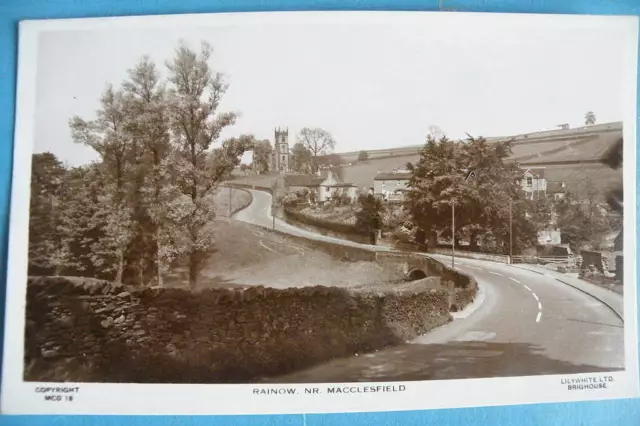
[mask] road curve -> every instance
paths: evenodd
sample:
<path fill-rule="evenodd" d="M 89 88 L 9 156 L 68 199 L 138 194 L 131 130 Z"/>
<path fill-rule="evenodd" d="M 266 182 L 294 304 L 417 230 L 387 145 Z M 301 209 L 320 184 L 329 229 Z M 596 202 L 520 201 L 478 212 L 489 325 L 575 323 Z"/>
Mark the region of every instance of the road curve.
<path fill-rule="evenodd" d="M 609 308 L 586 294 L 546 276 L 495 262 L 456 258 L 456 269 L 474 277 L 480 285 L 483 300 L 473 312 L 417 338 L 409 344 L 386 349 L 362 356 L 336 360 L 281 378 L 283 382 L 329 382 L 385 380 L 415 380 L 550 374 L 620 370 L 624 368 L 624 334 L 623 323 Z M 249 207 L 235 215 L 235 219 L 263 226 L 272 226 L 273 220 L 270 214 L 271 195 L 260 191 L 252 191 L 254 201 Z M 276 220 L 276 229 L 299 236 L 380 250 L 389 248 L 364 245 L 312 233 Z M 449 263 L 450 256 L 432 255 L 435 259 Z"/>
<path fill-rule="evenodd" d="M 252 190 L 248 190 L 253 195 L 252 203 L 244 209 L 236 213 L 233 217 L 233 219 L 244 222 L 269 228 L 272 228 L 274 224 L 273 216 L 271 214 L 271 208 L 272 196 L 268 193 L 264 191 Z M 331 242 L 342 245 L 364 248 L 377 251 L 390 251 L 391 249 L 387 247 L 362 244 L 338 238 L 322 235 L 293 226 L 277 218 L 275 220 L 275 229 L 289 234 L 308 238 L 316 240 Z"/>

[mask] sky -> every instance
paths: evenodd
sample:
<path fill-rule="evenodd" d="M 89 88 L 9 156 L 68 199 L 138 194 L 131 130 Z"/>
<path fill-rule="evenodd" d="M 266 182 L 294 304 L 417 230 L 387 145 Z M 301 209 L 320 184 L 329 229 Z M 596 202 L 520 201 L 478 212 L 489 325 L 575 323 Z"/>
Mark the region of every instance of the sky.
<path fill-rule="evenodd" d="M 634 34 L 627 27 L 586 18 L 545 22 L 541 19 L 466 20 L 463 25 L 447 19 L 431 20 L 428 25 L 322 23 L 318 24 L 272 21 L 259 24 L 137 28 L 125 27 L 41 32 L 38 45 L 34 152 L 51 151 L 70 166 L 88 163 L 98 158 L 90 148 L 72 142 L 67 120 L 76 114 L 87 120 L 95 118 L 100 96 L 109 81 L 117 86 L 141 57 L 148 54 L 166 77 L 165 61 L 170 59 L 181 40 L 197 50 L 202 39 L 208 41 L 215 49 L 209 65 L 215 70 L 225 74 L 229 87 L 219 110 L 240 112 L 238 123 L 222 132 L 221 139 L 249 133 L 261 139 L 273 139 L 274 127 L 289 127 L 290 147 L 302 127 L 321 127 L 332 134 L 337 143 L 336 152 L 379 149 L 423 144 L 430 125 L 437 125 L 451 138 L 463 138 L 467 133 L 477 136 L 504 136 L 552 129 L 565 122 L 574 127 L 583 125 L 585 112 L 594 110 L 598 123 L 622 121 L 628 70 L 635 65 L 630 54 Z"/>

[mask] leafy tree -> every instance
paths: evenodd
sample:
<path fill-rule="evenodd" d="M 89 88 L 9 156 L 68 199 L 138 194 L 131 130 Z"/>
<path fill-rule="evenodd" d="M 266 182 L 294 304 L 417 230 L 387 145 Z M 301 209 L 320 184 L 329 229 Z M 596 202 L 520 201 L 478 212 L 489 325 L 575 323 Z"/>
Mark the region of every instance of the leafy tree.
<path fill-rule="evenodd" d="M 370 235 L 372 244 L 376 244 L 376 240 L 375 233 L 382 228 L 383 221 L 382 214 L 384 208 L 380 199 L 371 194 L 363 194 L 359 197 L 360 209 L 356 214 L 356 222 L 355 227 L 361 232 Z"/>
<path fill-rule="evenodd" d="M 240 162 L 239 157 L 246 150 L 254 146 L 254 140 L 250 138 L 228 141 L 212 154 L 208 150 L 217 140 L 222 130 L 235 123 L 237 115 L 232 112 L 219 113 L 218 108 L 227 88 L 222 75 L 213 71 L 208 63 L 213 49 L 206 43 L 202 43 L 201 52 L 197 53 L 184 45 L 178 46 L 174 59 L 166 64 L 170 71 L 169 80 L 172 86 L 169 91 L 169 107 L 176 156 L 174 165 L 179 188 L 190 200 L 189 212 L 185 220 L 185 235 L 183 252 L 188 259 L 189 283 L 191 288 L 196 288 L 198 276 L 204 261 L 210 254 L 214 243 L 211 220 L 214 216 L 213 195 L 216 185 Z"/>
<path fill-rule="evenodd" d="M 360 151 L 358 154 L 357 162 L 364 162 L 368 160 L 369 159 L 369 155 L 367 151 Z"/>
<path fill-rule="evenodd" d="M 270 141 L 266 140 L 255 142 L 255 146 L 253 148 L 253 162 L 255 169 L 258 173 L 265 173 L 269 171 L 270 167 L 270 161 L 273 151 Z"/>
<path fill-rule="evenodd" d="M 310 151 L 300 141 L 293 146 L 292 151 L 292 170 L 303 173 L 311 171 L 312 155 Z"/>
<path fill-rule="evenodd" d="M 564 198 L 556 204 L 557 222 L 560 229 L 562 242 L 569 245 L 575 252 L 583 248 L 598 248 L 606 235 L 617 230 L 620 225 L 618 215 L 609 213 L 610 207 L 601 205 L 597 201 L 597 192 L 591 179 L 587 179 L 582 194 L 567 193 Z"/>
<path fill-rule="evenodd" d="M 299 133 L 297 138 L 299 143 L 300 143 L 311 153 L 312 161 L 312 171 L 314 172 L 317 170 L 316 157 L 327 154 L 328 153 L 335 148 L 336 143 L 331 134 L 326 130 L 319 128 L 308 128 L 304 127 Z"/>
<path fill-rule="evenodd" d="M 543 230 L 548 228 L 553 225 L 554 219 L 553 205 L 549 199 L 544 194 L 540 194 L 539 198 L 536 199 L 529 202 L 529 209 L 532 221 L 538 230 Z"/>
<path fill-rule="evenodd" d="M 54 154 L 48 152 L 32 155 L 32 167 L 30 209 L 29 234 L 29 259 L 30 267 L 38 273 L 49 273 L 60 274 L 63 265 L 57 261 L 56 254 L 61 248 L 61 236 L 59 231 L 60 219 L 61 198 L 64 188 L 66 169 Z"/>
<path fill-rule="evenodd" d="M 122 91 L 116 91 L 109 84 L 101 99 L 101 108 L 97 113 L 97 119 L 92 121 L 86 121 L 76 116 L 70 120 L 70 125 L 74 142 L 84 144 L 94 149 L 101 156 L 101 174 L 106 192 L 103 196 L 103 201 L 108 211 L 107 219 L 109 231 L 108 237 L 104 239 L 105 249 L 112 250 L 116 253 L 117 263 L 115 282 L 122 282 L 125 262 L 125 250 L 132 236 L 132 213 L 127 202 L 127 171 L 130 164 L 129 151 L 131 139 L 131 135 L 127 133 L 126 100 Z"/>
<path fill-rule="evenodd" d="M 154 63 L 145 55 L 128 73 L 129 79 L 122 84 L 127 101 L 127 130 L 132 136 L 128 157 L 132 163 L 130 181 L 129 201 L 134 219 L 133 236 L 127 250 L 127 270 L 137 283 L 141 284 L 152 278 L 159 285 L 163 285 L 163 260 L 161 254 L 165 249 L 160 242 L 165 227 L 172 226 L 161 211 L 171 200 L 167 199 L 167 187 L 171 185 L 171 177 L 167 167 L 173 153 L 170 141 L 166 96 L 166 92 Z M 173 191 L 173 197 L 177 196 L 177 192 Z"/>
<path fill-rule="evenodd" d="M 506 161 L 511 152 L 509 142 L 488 143 L 485 139 L 469 137 L 465 142 L 454 142 L 443 136 L 439 141 L 429 136 L 421 152 L 420 160 L 414 165 L 408 164 L 411 175 L 409 185 L 408 204 L 413 220 L 432 241 L 438 235 L 451 237 L 452 204 L 455 203 L 456 241 L 463 235 L 468 236 L 473 247 L 480 235 L 490 232 L 505 252 L 508 248 L 510 207 L 513 220 L 513 237 L 514 247 L 524 247 L 535 243 L 535 228 L 524 215 L 526 201 L 517 181 L 522 172 L 517 165 Z"/>
<path fill-rule="evenodd" d="M 590 126 L 590 125 L 594 125 L 596 121 L 596 117 L 594 113 L 595 112 L 589 111 L 585 114 L 585 125 Z"/>

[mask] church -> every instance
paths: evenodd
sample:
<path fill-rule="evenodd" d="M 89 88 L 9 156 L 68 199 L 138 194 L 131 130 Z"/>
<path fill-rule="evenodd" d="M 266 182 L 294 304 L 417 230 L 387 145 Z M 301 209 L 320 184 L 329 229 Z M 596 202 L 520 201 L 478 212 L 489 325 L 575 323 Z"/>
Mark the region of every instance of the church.
<path fill-rule="evenodd" d="M 288 129 L 275 128 L 275 133 L 274 148 L 271 156 L 270 167 L 270 171 L 278 171 L 282 173 L 290 172 L 290 154 L 288 138 Z"/>

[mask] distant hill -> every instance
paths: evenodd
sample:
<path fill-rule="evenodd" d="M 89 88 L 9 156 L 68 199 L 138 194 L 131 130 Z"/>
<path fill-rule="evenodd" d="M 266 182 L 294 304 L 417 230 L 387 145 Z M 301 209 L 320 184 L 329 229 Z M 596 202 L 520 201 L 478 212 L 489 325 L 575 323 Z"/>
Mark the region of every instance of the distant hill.
<path fill-rule="evenodd" d="M 621 171 L 612 169 L 600 163 L 605 154 L 622 136 L 622 123 L 605 123 L 605 124 L 562 130 L 556 130 L 519 135 L 512 137 L 498 137 L 486 138 L 491 142 L 509 140 L 513 141 L 511 158 L 523 167 L 545 167 L 547 171 L 548 182 L 565 182 L 570 190 L 579 192 L 583 191 L 586 179 L 590 178 L 599 193 L 603 193 L 621 180 Z M 340 157 L 340 176 L 344 181 L 354 183 L 360 188 L 372 187 L 373 179 L 378 172 L 386 172 L 403 167 L 409 162 L 414 163 L 419 160 L 419 153 L 421 146 L 406 147 L 367 151 L 369 155 L 369 161 L 357 163 L 358 152 L 340 153 L 334 154 L 334 158 Z"/>

